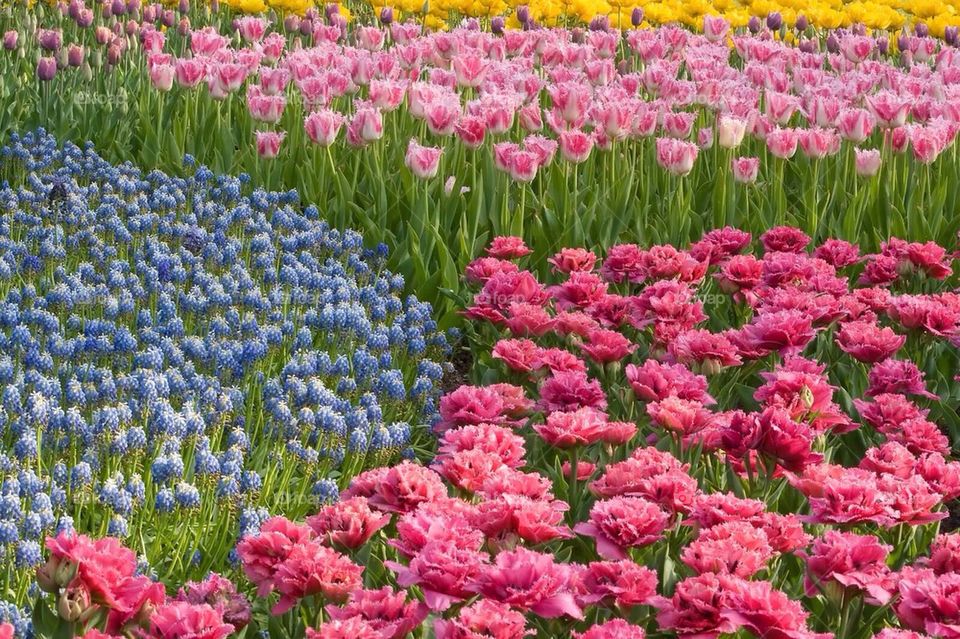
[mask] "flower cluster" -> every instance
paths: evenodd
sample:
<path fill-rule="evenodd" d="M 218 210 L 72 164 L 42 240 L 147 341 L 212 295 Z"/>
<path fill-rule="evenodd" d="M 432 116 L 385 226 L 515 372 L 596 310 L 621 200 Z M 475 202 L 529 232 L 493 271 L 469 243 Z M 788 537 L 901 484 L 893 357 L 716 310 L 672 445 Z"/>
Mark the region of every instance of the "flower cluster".
<path fill-rule="evenodd" d="M 440 360 L 448 348 L 426 304 L 402 295 L 404 279 L 383 269 L 385 247 L 365 248 L 359 233 L 332 230 L 315 207 L 301 205 L 295 192 L 275 193 L 247 187 L 247 178 L 218 177 L 199 165 L 184 179 L 110 164 L 96 156 L 91 146 L 58 148 L 52 137 L 40 132 L 16 138 L 1 150 L 9 181 L 0 188 L 0 386 L 0 552 L 11 569 L 6 587 L 22 597 L 45 535 L 70 530 L 138 539 L 148 530 L 152 546 L 143 547 L 144 559 L 163 576 L 182 578 L 224 566 L 236 538 L 256 529 L 268 512 L 306 513 L 337 495 L 337 488 L 357 472 L 411 455 L 418 427 L 435 420 L 437 383 L 445 372 Z"/>

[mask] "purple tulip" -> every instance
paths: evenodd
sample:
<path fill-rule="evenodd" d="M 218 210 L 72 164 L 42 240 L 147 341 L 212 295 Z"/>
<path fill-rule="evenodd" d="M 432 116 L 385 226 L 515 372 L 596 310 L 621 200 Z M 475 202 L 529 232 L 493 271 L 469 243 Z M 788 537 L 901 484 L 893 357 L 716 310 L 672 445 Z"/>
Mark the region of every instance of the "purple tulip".
<path fill-rule="evenodd" d="M 642 24 L 644 17 L 644 13 L 643 9 L 639 7 L 634 7 L 631 13 L 631 23 L 633 27 L 638 27 Z"/>
<path fill-rule="evenodd" d="M 171 10 L 164 10 L 161 20 L 162 24 L 168 28 L 172 28 L 176 23 L 176 19 L 175 12 Z"/>
<path fill-rule="evenodd" d="M 504 31 L 505 25 L 505 19 L 501 16 L 496 16 L 491 19 L 491 32 L 496 35 L 502 35 Z"/>
<path fill-rule="evenodd" d="M 802 14 L 797 16 L 795 23 L 795 28 L 801 32 L 806 31 L 809 26 L 809 20 Z"/>
<path fill-rule="evenodd" d="M 905 35 L 900 35 L 897 39 L 897 43 L 898 51 L 903 52 L 909 50 L 909 38 Z"/>
<path fill-rule="evenodd" d="M 758 16 L 752 16 L 748 22 L 748 27 L 749 31 L 753 34 L 758 34 L 762 27 L 763 26 Z"/>
<path fill-rule="evenodd" d="M 325 5 L 324 11 L 327 21 L 331 21 L 333 16 L 340 14 L 340 8 L 338 4 L 334 3 L 329 3 Z"/>
<path fill-rule="evenodd" d="M 83 64 L 85 51 L 82 46 L 75 44 L 71 44 L 68 49 L 67 58 L 68 66 L 76 68 Z"/>
<path fill-rule="evenodd" d="M 310 20 L 317 20 L 320 15 L 318 10 L 314 7 L 310 7 L 310 8 L 306 10 L 304 14 L 304 18 Z"/>
<path fill-rule="evenodd" d="M 946 26 L 944 30 L 944 39 L 946 43 L 952 46 L 956 46 L 960 37 L 960 29 L 956 26 Z"/>
<path fill-rule="evenodd" d="M 878 51 L 881 55 L 885 55 L 888 51 L 889 47 L 889 40 L 885 37 L 877 38 L 876 44 Z"/>
<path fill-rule="evenodd" d="M 593 18 L 590 22 L 588 26 L 589 30 L 594 31 L 604 31 L 604 32 L 609 30 L 609 18 L 605 15 L 598 15 Z"/>
<path fill-rule="evenodd" d="M 158 15 L 157 7 L 154 5 L 150 5 L 144 8 L 143 17 L 144 21 L 150 23 L 154 23 L 157 21 Z"/>
<path fill-rule="evenodd" d="M 528 5 L 521 5 L 516 8 L 516 17 L 518 21 L 522 24 L 527 24 L 530 20 L 530 13 Z"/>
<path fill-rule="evenodd" d="M 3 38 L 3 46 L 5 50 L 11 51 L 17 49 L 19 36 L 18 31 L 10 30 L 5 32 Z"/>
<path fill-rule="evenodd" d="M 838 39 L 834 33 L 830 33 L 826 40 L 826 47 L 829 52 L 834 54 L 839 53 L 840 49 L 840 45 Z"/>
<path fill-rule="evenodd" d="M 804 53 L 811 54 L 816 52 L 816 44 L 813 40 L 809 39 L 803 39 L 798 45 L 799 50 Z"/>
<path fill-rule="evenodd" d="M 580 27 L 575 27 L 571 29 L 571 41 L 577 44 L 583 44 L 586 38 L 584 29 Z"/>
<path fill-rule="evenodd" d="M 776 31 L 780 29 L 783 23 L 782 15 L 778 12 L 770 12 L 767 16 L 766 21 L 767 27 L 772 31 Z"/>
<path fill-rule="evenodd" d="M 43 29 L 39 31 L 38 40 L 42 49 L 49 51 L 57 51 L 62 45 L 62 35 L 61 31 L 54 29 Z"/>
<path fill-rule="evenodd" d="M 76 23 L 79 27 L 84 28 L 89 28 L 93 23 L 94 19 L 94 15 L 93 11 L 87 8 L 80 9 L 80 11 L 76 19 Z"/>
<path fill-rule="evenodd" d="M 382 25 L 389 25 L 393 23 L 394 17 L 394 12 L 392 7 L 385 6 L 381 9 L 379 18 Z"/>
<path fill-rule="evenodd" d="M 866 28 L 864 24 L 860 23 L 855 23 L 851 25 L 851 30 L 854 35 L 859 36 L 864 36 L 866 33 Z"/>
<path fill-rule="evenodd" d="M 179 0 L 178 7 L 179 13 L 184 14 L 189 13 L 190 9 L 190 5 L 189 0 Z"/>
<path fill-rule="evenodd" d="M 124 15 L 126 12 L 126 3 L 122 0 L 113 0 L 111 7 L 112 14 L 118 16 Z"/>
<path fill-rule="evenodd" d="M 914 25 L 914 33 L 919 37 L 927 37 L 929 34 L 929 29 L 925 22 L 919 22 Z"/>
<path fill-rule="evenodd" d="M 283 23 L 285 31 L 292 32 L 299 31 L 300 25 L 300 18 L 294 14 L 289 14 L 291 15 L 286 16 Z"/>
<path fill-rule="evenodd" d="M 57 70 L 57 62 L 55 58 L 51 57 L 41 57 L 38 61 L 36 70 L 38 78 L 42 81 L 50 81 L 55 77 Z"/>
<path fill-rule="evenodd" d="M 305 19 L 300 22 L 299 29 L 301 34 L 305 36 L 311 35 L 313 31 L 313 21 L 309 19 Z"/>

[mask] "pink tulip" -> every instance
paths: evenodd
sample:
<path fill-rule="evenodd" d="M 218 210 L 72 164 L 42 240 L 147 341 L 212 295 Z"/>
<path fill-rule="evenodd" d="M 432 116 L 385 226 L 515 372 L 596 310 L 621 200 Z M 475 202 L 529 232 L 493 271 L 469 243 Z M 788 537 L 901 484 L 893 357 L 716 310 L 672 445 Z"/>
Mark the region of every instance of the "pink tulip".
<path fill-rule="evenodd" d="M 85 55 L 85 51 L 83 47 L 76 44 L 71 44 L 67 50 L 67 59 L 69 67 L 80 67 L 83 63 Z"/>
<path fill-rule="evenodd" d="M 176 60 L 174 64 L 176 81 L 180 85 L 184 87 L 196 87 L 204 77 L 206 72 L 205 66 L 202 60 L 195 58 L 184 58 Z"/>
<path fill-rule="evenodd" d="M 668 112 L 663 114 L 663 130 L 669 137 L 685 139 L 690 137 L 693 125 L 696 118 L 696 114 L 692 112 Z"/>
<path fill-rule="evenodd" d="M 38 34 L 38 41 L 41 48 L 47 51 L 56 51 L 60 49 L 62 45 L 62 31 L 55 29 L 41 29 Z"/>
<path fill-rule="evenodd" d="M 509 162 L 509 171 L 513 180 L 520 182 L 531 182 L 536 176 L 539 165 L 538 158 L 536 154 L 530 151 L 524 150 L 519 150 L 511 154 Z"/>
<path fill-rule="evenodd" d="M 778 125 L 786 125 L 799 107 L 799 101 L 795 96 L 783 93 L 773 92 L 768 91 L 765 95 L 765 114 Z"/>
<path fill-rule="evenodd" d="M 287 69 L 280 67 L 273 68 L 269 67 L 261 67 L 259 72 L 260 74 L 260 87 L 264 94 L 269 95 L 277 95 L 283 93 L 290 79 L 290 73 Z"/>
<path fill-rule="evenodd" d="M 867 58 L 871 53 L 874 47 L 874 43 L 873 39 L 865 36 L 847 36 L 841 40 L 840 44 L 842 52 L 846 58 L 852 62 L 857 63 L 861 62 Z"/>
<path fill-rule="evenodd" d="M 149 74 L 151 82 L 156 89 L 163 92 L 170 91 L 173 85 L 175 74 L 175 67 L 169 64 L 157 64 L 149 66 Z"/>
<path fill-rule="evenodd" d="M 899 95 L 889 91 L 882 91 L 866 98 L 867 106 L 873 114 L 880 125 L 885 128 L 893 128 L 901 126 L 906 122 L 906 117 L 909 111 L 910 104 Z"/>
<path fill-rule="evenodd" d="M 560 132 L 559 137 L 559 147 L 563 158 L 567 161 L 576 164 L 582 163 L 588 158 L 593 147 L 593 138 L 588 134 L 578 129 L 573 129 Z"/>
<path fill-rule="evenodd" d="M 798 140 L 804 154 L 808 157 L 814 159 L 820 159 L 839 152 L 840 139 L 833 130 L 814 128 L 800 132 Z"/>
<path fill-rule="evenodd" d="M 453 58 L 452 65 L 456 75 L 457 85 L 464 87 L 478 87 L 483 82 L 488 68 L 488 65 L 484 59 L 476 55 L 461 55 Z"/>
<path fill-rule="evenodd" d="M 414 138 L 409 141 L 405 159 L 405 164 L 410 171 L 417 177 L 421 179 L 428 179 L 436 176 L 439 166 L 439 162 L 444 149 L 437 147 L 426 147 L 418 144 Z"/>
<path fill-rule="evenodd" d="M 466 115 L 462 117 L 455 127 L 455 131 L 458 137 L 468 149 L 478 149 L 482 144 L 486 134 L 486 124 L 484 119 L 479 116 Z"/>
<path fill-rule="evenodd" d="M 247 106 L 252 119 L 263 122 L 270 123 L 277 123 L 281 119 L 286 103 L 286 98 L 281 95 L 264 95 L 257 85 L 249 85 L 247 93 Z"/>
<path fill-rule="evenodd" d="M 798 143 L 798 132 L 793 129 L 785 129 L 777 128 L 770 132 L 767 136 L 766 140 L 768 149 L 772 155 L 781 159 L 789 159 L 795 154 Z"/>
<path fill-rule="evenodd" d="M 535 102 L 522 106 L 519 112 L 519 119 L 521 127 L 528 132 L 536 132 L 542 130 L 543 126 L 542 111 L 539 104 Z"/>
<path fill-rule="evenodd" d="M 868 110 L 860 108 L 849 108 L 841 110 L 837 123 L 838 129 L 842 137 L 847 140 L 857 143 L 861 143 L 870 137 L 876 124 L 875 119 Z"/>
<path fill-rule="evenodd" d="M 759 158 L 753 157 L 741 157 L 731 159 L 731 168 L 735 182 L 746 184 L 754 183 L 757 179 L 759 168 Z"/>
<path fill-rule="evenodd" d="M 842 104 L 838 98 L 831 95 L 811 95 L 807 100 L 805 115 L 809 123 L 814 124 L 820 127 L 830 127 L 834 126 L 838 117 Z"/>
<path fill-rule="evenodd" d="M 333 144 L 342 126 L 345 121 L 345 117 L 340 113 L 329 109 L 313 112 L 304 120 L 304 127 L 307 134 L 311 141 L 321 146 L 329 146 Z"/>
<path fill-rule="evenodd" d="M 267 159 L 275 158 L 278 154 L 280 146 L 286 134 L 285 132 L 263 131 L 255 131 L 257 151 L 260 157 Z"/>
<path fill-rule="evenodd" d="M 380 50 L 383 46 L 385 38 L 384 31 L 376 27 L 367 26 L 358 28 L 356 32 L 357 43 L 360 47 L 369 51 L 375 51 Z"/>
<path fill-rule="evenodd" d="M 347 136 L 348 142 L 355 146 L 361 146 L 377 140 L 381 138 L 383 134 L 383 119 L 381 111 L 371 106 L 361 106 L 356 111 L 353 118 L 348 126 Z"/>
<path fill-rule="evenodd" d="M 659 165 L 674 175 L 685 176 L 691 171 L 699 151 L 698 147 L 694 144 L 674 138 L 657 138 L 656 143 L 656 158 Z"/>
<path fill-rule="evenodd" d="M 18 44 L 19 35 L 17 31 L 13 30 L 9 30 L 4 33 L 3 38 L 3 45 L 4 49 L 9 51 L 13 50 L 17 48 Z"/>
<path fill-rule="evenodd" d="M 923 164 L 930 164 L 937 159 L 942 149 L 940 138 L 937 132 L 934 129 L 918 126 L 910 128 L 909 133 L 910 142 L 916 159 Z"/>
<path fill-rule="evenodd" d="M 144 31 L 141 34 L 141 41 L 144 51 L 148 54 L 152 54 L 161 53 L 165 44 L 165 39 L 166 37 L 163 31 L 152 29 L 154 30 Z"/>
<path fill-rule="evenodd" d="M 857 174 L 861 176 L 868 177 L 874 176 L 878 173 L 881 163 L 881 155 L 879 150 L 873 149 L 858 149 L 855 149 L 855 166 Z"/>
<path fill-rule="evenodd" d="M 718 42 L 725 39 L 730 29 L 730 23 L 722 17 L 710 15 L 704 15 L 703 20 L 703 33 L 707 40 L 711 42 Z"/>
<path fill-rule="evenodd" d="M 456 124 L 461 115 L 461 109 L 458 99 L 452 98 L 442 98 L 431 103 L 426 106 L 425 113 L 427 125 L 430 131 L 435 135 L 445 136 L 450 135 L 454 132 Z"/>
<path fill-rule="evenodd" d="M 243 16 L 237 20 L 236 26 L 242 38 L 248 43 L 259 42 L 263 37 L 265 33 L 267 25 L 266 21 L 261 18 L 253 16 Z"/>

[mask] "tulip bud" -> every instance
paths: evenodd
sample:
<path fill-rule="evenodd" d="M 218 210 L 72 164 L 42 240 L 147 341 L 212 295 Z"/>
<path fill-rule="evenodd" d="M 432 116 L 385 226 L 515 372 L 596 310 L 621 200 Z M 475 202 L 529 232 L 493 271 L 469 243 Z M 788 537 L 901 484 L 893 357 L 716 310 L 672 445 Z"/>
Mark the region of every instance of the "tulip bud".
<path fill-rule="evenodd" d="M 92 603 L 89 591 L 83 584 L 68 586 L 58 599 L 57 606 L 58 615 L 64 620 L 70 623 L 76 622 L 83 618 L 91 607 Z"/>
<path fill-rule="evenodd" d="M 183 16 L 180 20 L 178 24 L 177 29 L 178 33 L 182 36 L 187 36 L 190 32 L 191 28 L 189 19 L 187 16 Z"/>
<path fill-rule="evenodd" d="M 521 5 L 516 8 L 516 15 L 517 19 L 521 24 L 525 24 L 530 21 L 530 13 L 528 5 Z"/>
<path fill-rule="evenodd" d="M 882 38 L 878 38 L 876 42 L 877 49 L 880 54 L 884 55 L 888 52 L 889 46 L 889 42 L 888 38 L 884 37 Z"/>
<path fill-rule="evenodd" d="M 768 28 L 772 31 L 778 31 L 781 27 L 783 23 L 782 17 L 780 13 L 775 11 L 769 13 L 766 19 L 766 23 Z"/>
<path fill-rule="evenodd" d="M 840 49 L 840 45 L 838 39 L 834 33 L 830 33 L 826 40 L 826 47 L 829 52 L 834 54 L 839 53 Z"/>
<path fill-rule="evenodd" d="M 897 45 L 898 49 L 901 53 L 909 50 L 909 39 L 904 35 L 900 35 L 897 39 Z"/>
<path fill-rule="evenodd" d="M 496 16 L 491 19 L 491 32 L 496 35 L 502 35 L 504 31 L 505 23 L 505 19 L 501 16 Z"/>
<path fill-rule="evenodd" d="M 914 33 L 919 37 L 927 37 L 929 34 L 929 29 L 927 25 L 923 22 L 919 22 L 914 25 Z"/>
<path fill-rule="evenodd" d="M 121 58 L 122 52 L 121 48 L 117 44 L 113 44 L 108 47 L 107 60 L 108 64 L 112 66 L 118 64 Z"/>
<path fill-rule="evenodd" d="M 960 37 L 960 29 L 956 26 L 946 26 L 944 30 L 944 39 L 946 43 L 952 46 L 956 46 Z"/>
<path fill-rule="evenodd" d="M 171 10 L 164 10 L 161 20 L 162 24 L 168 28 L 172 28 L 176 23 L 176 19 L 175 12 Z"/>
<path fill-rule="evenodd" d="M 92 80 L 93 76 L 92 68 L 88 62 L 84 61 L 80 68 L 81 77 L 86 81 Z"/>
<path fill-rule="evenodd" d="M 381 10 L 379 18 L 381 23 L 386 26 L 392 24 L 394 19 L 394 15 L 393 8 L 384 6 Z"/>
<path fill-rule="evenodd" d="M 809 25 L 809 20 L 802 14 L 797 16 L 795 23 L 795 28 L 801 32 L 806 31 Z"/>
<path fill-rule="evenodd" d="M 8 30 L 10 31 L 5 32 L 3 38 L 3 46 L 5 50 L 11 51 L 17 48 L 18 44 L 19 35 L 17 31 L 13 30 Z"/>
<path fill-rule="evenodd" d="M 760 30 L 762 26 L 760 19 L 756 16 L 752 16 L 748 22 L 748 27 L 749 31 L 753 34 L 757 34 Z"/>
<path fill-rule="evenodd" d="M 178 9 L 181 14 L 185 14 L 189 13 L 190 9 L 190 5 L 189 0 L 179 0 Z"/>
<path fill-rule="evenodd" d="M 642 24 L 644 16 L 644 12 L 642 8 L 638 7 L 634 7 L 631 13 L 631 26 L 638 27 Z"/>
<path fill-rule="evenodd" d="M 312 34 L 313 30 L 313 21 L 309 19 L 305 19 L 300 22 L 299 28 L 301 35 L 308 36 Z"/>
<path fill-rule="evenodd" d="M 583 29 L 579 27 L 574 27 L 571 31 L 571 39 L 573 43 L 577 44 L 581 44 L 585 42 L 585 33 Z"/>

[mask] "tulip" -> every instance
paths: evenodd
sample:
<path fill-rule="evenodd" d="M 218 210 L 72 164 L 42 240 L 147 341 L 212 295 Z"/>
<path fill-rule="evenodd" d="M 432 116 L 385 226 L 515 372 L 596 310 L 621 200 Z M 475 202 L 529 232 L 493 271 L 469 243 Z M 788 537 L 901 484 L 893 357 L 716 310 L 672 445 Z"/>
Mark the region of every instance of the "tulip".
<path fill-rule="evenodd" d="M 175 76 L 175 69 L 173 65 L 169 64 L 157 64 L 149 66 L 149 74 L 151 82 L 156 89 L 163 92 L 167 92 L 172 88 Z"/>
<path fill-rule="evenodd" d="M 529 7 L 526 5 L 521 5 L 515 8 L 515 14 L 517 19 L 521 24 L 525 24 L 529 23 L 531 18 L 530 13 Z"/>
<path fill-rule="evenodd" d="M 177 22 L 175 13 L 171 10 L 165 10 L 161 17 L 161 23 L 168 28 L 172 28 Z"/>
<path fill-rule="evenodd" d="M 696 145 L 676 138 L 657 138 L 656 143 L 656 157 L 658 164 L 672 174 L 679 176 L 685 176 L 691 171 L 699 150 Z"/>
<path fill-rule="evenodd" d="M 642 24 L 644 17 L 644 13 L 643 9 L 639 7 L 634 7 L 631 13 L 631 23 L 633 27 L 638 27 Z"/>
<path fill-rule="evenodd" d="M 766 139 L 768 150 L 776 157 L 783 159 L 789 159 L 795 154 L 798 143 L 798 132 L 792 129 L 786 129 L 776 128 L 768 134 Z"/>
<path fill-rule="evenodd" d="M 67 52 L 68 65 L 75 68 L 81 66 L 84 60 L 84 47 L 75 44 L 71 44 L 68 49 Z"/>
<path fill-rule="evenodd" d="M 865 109 L 853 108 L 846 108 L 841 111 L 837 121 L 837 127 L 842 137 L 847 140 L 857 143 L 861 143 L 870 137 L 876 124 L 875 120 L 869 111 Z"/>
<path fill-rule="evenodd" d="M 747 184 L 754 183 L 757 179 L 759 168 L 759 158 L 753 157 L 741 157 L 731 159 L 731 167 L 733 176 L 735 181 L 740 183 Z"/>
<path fill-rule="evenodd" d="M 56 51 L 60 49 L 62 45 L 62 35 L 61 31 L 53 29 L 42 29 L 38 35 L 38 41 L 41 48 L 47 51 Z"/>
<path fill-rule="evenodd" d="M 379 17 L 381 24 L 387 26 L 393 23 L 394 17 L 394 11 L 392 7 L 386 7 L 386 6 L 381 9 Z"/>
<path fill-rule="evenodd" d="M 775 11 L 768 14 L 766 20 L 767 27 L 772 31 L 778 31 L 782 27 L 783 21 L 781 14 Z"/>
<path fill-rule="evenodd" d="M 278 154 L 280 146 L 286 134 L 285 132 L 263 131 L 255 131 L 257 151 L 260 157 L 267 159 L 275 158 Z"/>
<path fill-rule="evenodd" d="M 307 134 L 311 141 L 321 146 L 330 146 L 335 140 L 346 118 L 341 113 L 328 109 L 324 110 L 313 112 L 304 120 L 304 127 Z"/>
<path fill-rule="evenodd" d="M 746 122 L 741 119 L 725 115 L 721 115 L 719 120 L 718 127 L 718 136 L 717 143 L 721 148 L 730 149 L 738 147 L 741 143 L 744 137 L 746 130 Z"/>
<path fill-rule="evenodd" d="M 94 20 L 94 15 L 92 10 L 84 8 L 80 10 L 75 20 L 76 24 L 81 28 L 87 28 L 91 26 Z"/>
<path fill-rule="evenodd" d="M 914 25 L 914 32 L 916 36 L 923 38 L 927 37 L 929 34 L 929 29 L 927 25 L 923 22 L 919 22 Z"/>
<path fill-rule="evenodd" d="M 755 34 L 759 32 L 762 28 L 762 24 L 758 16 L 752 16 L 748 22 L 748 28 L 751 33 Z"/>
<path fill-rule="evenodd" d="M 421 179 L 428 179 L 436 176 L 439 166 L 439 162 L 443 152 L 443 149 L 436 147 L 426 147 L 419 144 L 414 139 L 410 139 L 405 157 L 405 164 L 410 171 L 417 177 Z"/>
<path fill-rule="evenodd" d="M 604 15 L 598 15 L 593 18 L 588 25 L 588 29 L 591 31 L 598 31 L 605 32 L 609 30 L 609 19 Z"/>
<path fill-rule="evenodd" d="M 960 27 L 951 25 L 944 28 L 944 39 L 946 43 L 952 46 L 956 46 L 958 43 L 958 39 L 960 39 Z"/>
<path fill-rule="evenodd" d="M 42 81 L 50 81 L 55 77 L 57 70 L 57 62 L 55 58 L 51 57 L 41 57 L 38 61 L 36 71 L 38 78 Z"/>
<path fill-rule="evenodd" d="M 795 27 L 797 31 L 802 32 L 806 31 L 809 26 L 809 22 L 807 18 L 802 13 L 796 17 L 795 23 Z"/>
<path fill-rule="evenodd" d="M 728 21 L 721 17 L 706 14 L 703 18 L 703 32 L 708 41 L 713 42 L 718 42 L 725 39 L 729 31 L 730 25 Z"/>
<path fill-rule="evenodd" d="M 4 33 L 3 38 L 3 46 L 5 50 L 11 51 L 17 49 L 18 43 L 19 35 L 17 31 L 13 30 L 9 30 Z"/>
<path fill-rule="evenodd" d="M 530 151 L 523 150 L 519 150 L 510 155 L 509 168 L 510 176 L 516 181 L 526 183 L 530 182 L 536 177 L 537 171 L 540 165 L 536 154 Z"/>
<path fill-rule="evenodd" d="M 496 16 L 491 19 L 491 32 L 496 35 L 502 35 L 504 31 L 505 25 L 505 21 L 503 17 L 499 16 Z"/>
<path fill-rule="evenodd" d="M 593 147 L 594 141 L 592 136 L 578 129 L 567 130 L 561 131 L 559 135 L 559 147 L 563 158 L 567 161 L 576 164 L 582 163 L 588 158 Z"/>
<path fill-rule="evenodd" d="M 879 150 L 873 149 L 861 149 L 857 148 L 855 151 L 855 169 L 857 174 L 861 176 L 868 177 L 874 176 L 878 173 L 881 163 L 881 155 Z"/>

